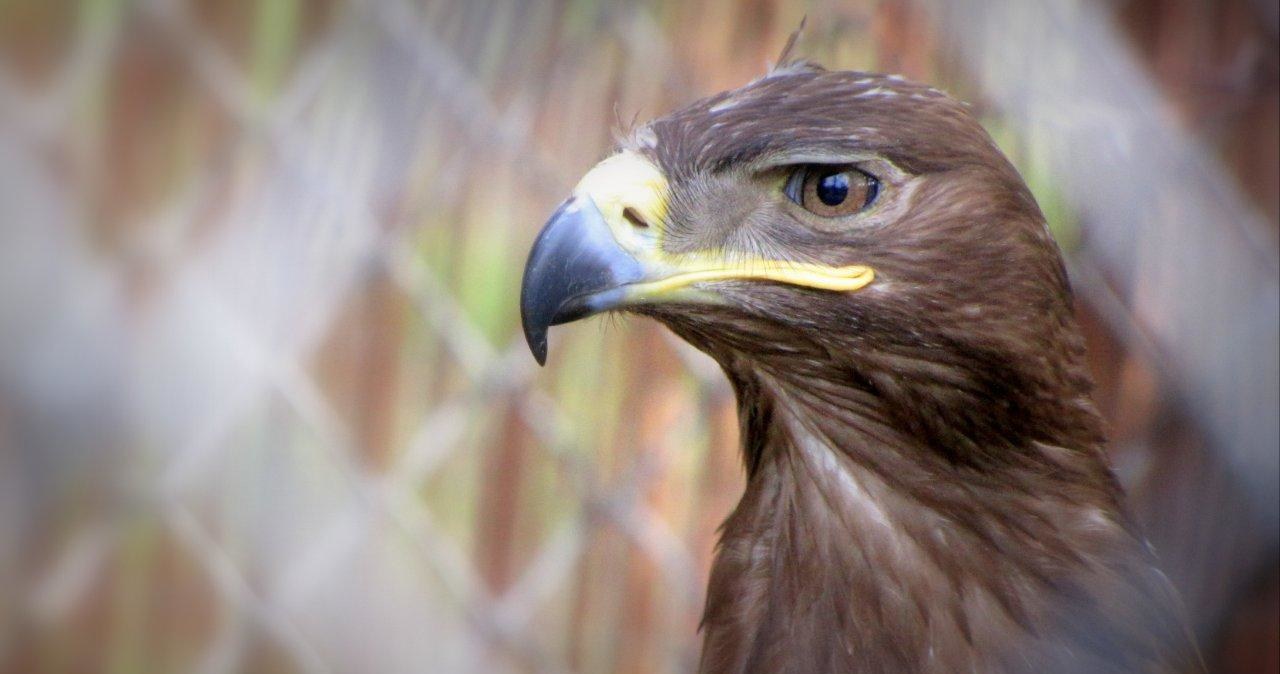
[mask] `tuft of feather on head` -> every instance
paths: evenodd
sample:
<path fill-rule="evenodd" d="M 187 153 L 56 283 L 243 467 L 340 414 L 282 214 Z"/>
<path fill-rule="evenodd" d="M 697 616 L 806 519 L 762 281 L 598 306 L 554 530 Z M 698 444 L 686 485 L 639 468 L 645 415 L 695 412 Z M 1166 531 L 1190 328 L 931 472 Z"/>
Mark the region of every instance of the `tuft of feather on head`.
<path fill-rule="evenodd" d="M 803 57 L 796 55 L 796 48 L 807 22 L 807 16 L 801 18 L 800 25 L 792 32 L 777 59 L 762 79 L 769 79 L 774 77 L 785 76 L 805 72 L 820 72 L 826 70 L 823 66 Z"/>

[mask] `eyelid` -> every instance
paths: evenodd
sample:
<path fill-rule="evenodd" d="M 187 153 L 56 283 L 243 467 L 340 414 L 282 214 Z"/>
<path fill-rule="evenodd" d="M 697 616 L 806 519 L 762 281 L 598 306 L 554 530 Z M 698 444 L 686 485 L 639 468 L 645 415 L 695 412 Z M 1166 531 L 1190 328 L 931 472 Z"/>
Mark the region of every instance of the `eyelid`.
<path fill-rule="evenodd" d="M 860 165 L 880 158 L 879 153 L 862 150 L 847 150 L 827 148 L 792 148 L 784 151 L 763 154 L 754 158 L 745 164 L 754 172 L 763 172 L 807 165 Z"/>
<path fill-rule="evenodd" d="M 876 178 L 883 185 L 900 185 L 915 177 L 912 173 L 903 169 L 881 154 L 856 152 L 844 153 L 825 153 L 817 151 L 799 152 L 794 151 L 760 158 L 746 164 L 746 173 L 764 181 L 778 181 L 778 176 L 789 177 L 795 170 L 804 166 L 850 166 Z"/>

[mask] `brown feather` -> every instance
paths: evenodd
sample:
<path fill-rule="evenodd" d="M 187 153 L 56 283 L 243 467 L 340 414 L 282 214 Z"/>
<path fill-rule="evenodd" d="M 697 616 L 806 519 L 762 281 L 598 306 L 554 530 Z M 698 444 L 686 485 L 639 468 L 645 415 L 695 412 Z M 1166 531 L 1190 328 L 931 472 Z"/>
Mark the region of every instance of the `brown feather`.
<path fill-rule="evenodd" d="M 721 363 L 737 394 L 748 486 L 725 526 L 708 590 L 702 672 L 1174 672 L 1200 669 L 1174 593 L 1122 505 L 1122 493 L 1105 460 L 1102 423 L 1089 398 L 1091 387 L 1063 263 L 1028 188 L 964 105 L 927 86 L 867 73 L 833 72 L 789 61 L 790 44 L 777 71 L 743 88 L 714 96 L 649 124 L 629 144 L 659 164 L 674 187 L 663 243 L 670 252 L 716 249 L 875 268 L 878 281 L 861 293 L 839 294 L 757 282 L 720 283 L 724 304 L 648 306 L 637 310 L 655 317 Z M 830 231 L 805 225 L 780 206 L 759 172 L 773 157 L 804 151 L 879 158 L 904 175 L 882 217 L 871 224 Z"/>

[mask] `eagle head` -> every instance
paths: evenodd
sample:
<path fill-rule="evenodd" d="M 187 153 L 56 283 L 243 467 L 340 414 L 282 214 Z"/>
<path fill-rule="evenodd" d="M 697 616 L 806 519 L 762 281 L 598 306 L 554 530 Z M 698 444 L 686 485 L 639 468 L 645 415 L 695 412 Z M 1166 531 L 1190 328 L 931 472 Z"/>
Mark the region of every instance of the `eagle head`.
<path fill-rule="evenodd" d="M 749 386 L 762 377 L 777 386 L 824 391 L 849 405 L 872 404 L 878 417 L 912 432 L 921 443 L 953 461 L 993 460 L 1035 439 L 1080 446 L 1100 439 L 1062 259 L 1029 189 L 967 107 L 939 90 L 894 76 L 833 71 L 802 63 L 785 67 L 744 87 L 699 101 L 630 132 L 615 153 L 588 172 L 537 238 L 526 269 L 521 300 L 524 331 L 537 360 L 545 361 L 547 326 L 617 309 L 654 317 L 718 360 L 737 386 Z"/>

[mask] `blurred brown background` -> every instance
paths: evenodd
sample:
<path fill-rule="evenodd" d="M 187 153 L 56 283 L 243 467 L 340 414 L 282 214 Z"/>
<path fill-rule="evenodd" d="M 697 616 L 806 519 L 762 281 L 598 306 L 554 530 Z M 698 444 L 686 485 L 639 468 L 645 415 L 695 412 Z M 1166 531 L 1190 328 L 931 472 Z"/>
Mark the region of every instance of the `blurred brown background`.
<path fill-rule="evenodd" d="M 1068 256 L 1120 475 L 1170 575 L 1184 593 L 1213 672 L 1276 672 L 1280 667 L 1278 432 L 1280 142 L 1276 2 L 1264 0 L 610 1 L 0 0 L 0 670 L 11 672 L 687 672 L 696 661 L 702 594 L 716 531 L 742 487 L 731 394 L 713 364 L 647 321 L 602 319 L 554 330 L 549 368 L 538 370 L 518 334 L 517 290 L 525 255 L 539 224 L 612 142 L 613 129 L 760 76 L 804 15 L 809 21 L 799 52 L 832 67 L 895 72 L 936 84 L 969 101 L 1032 185 Z"/>

